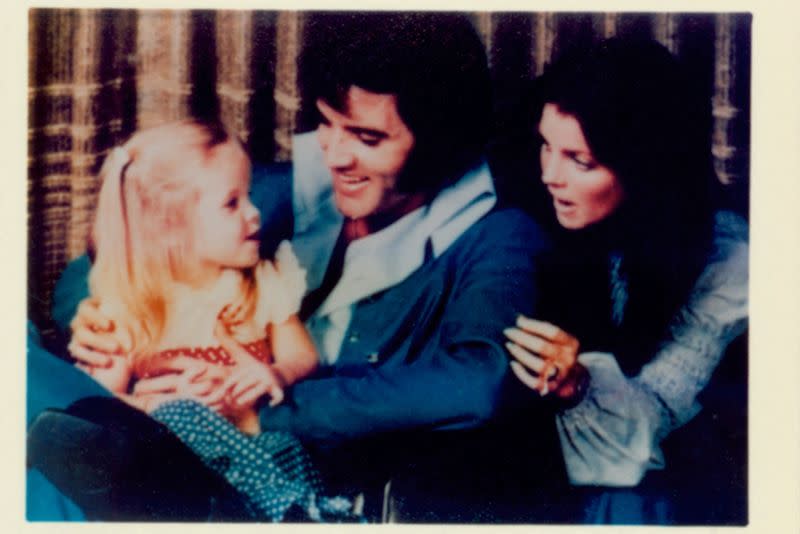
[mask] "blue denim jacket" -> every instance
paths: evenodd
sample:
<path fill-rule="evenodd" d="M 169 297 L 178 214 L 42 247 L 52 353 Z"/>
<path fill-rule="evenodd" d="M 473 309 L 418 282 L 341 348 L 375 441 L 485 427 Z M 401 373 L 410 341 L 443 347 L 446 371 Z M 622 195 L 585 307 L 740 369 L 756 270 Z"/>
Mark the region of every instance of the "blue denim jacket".
<path fill-rule="evenodd" d="M 389 431 L 472 428 L 496 417 L 509 368 L 501 331 L 520 313 L 531 314 L 538 294 L 534 282 L 540 257 L 548 247 L 543 230 L 519 210 L 495 208 L 494 187 L 486 164 L 474 167 L 455 183 L 437 194 L 429 203 L 374 234 L 350 244 L 341 279 L 306 325 L 320 352 L 323 365 L 318 374 L 294 385 L 281 406 L 260 408 L 262 429 L 289 431 L 303 439 L 328 444 Z M 343 220 L 333 202 L 330 178 L 314 135 L 295 136 L 291 188 L 292 243 L 302 265 L 307 269 L 309 289 L 320 285 Z M 285 214 L 287 195 L 273 193 L 257 204 L 269 226 Z"/>

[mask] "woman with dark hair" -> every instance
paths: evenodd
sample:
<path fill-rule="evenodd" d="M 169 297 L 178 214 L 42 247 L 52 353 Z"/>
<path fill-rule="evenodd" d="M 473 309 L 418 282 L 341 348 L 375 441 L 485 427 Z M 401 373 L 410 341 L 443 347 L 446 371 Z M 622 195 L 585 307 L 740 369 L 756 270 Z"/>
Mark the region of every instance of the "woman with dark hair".
<path fill-rule="evenodd" d="M 664 467 L 661 444 L 668 434 L 694 417 L 700 409 L 697 396 L 705 389 L 729 344 L 747 327 L 747 223 L 731 212 L 713 210 L 709 130 L 701 122 L 704 116 L 678 61 L 656 42 L 610 39 L 590 50 L 566 55 L 546 73 L 539 86 L 541 107 L 538 124 L 542 181 L 551 198 L 558 227 L 557 273 L 547 285 L 547 323 L 522 317 L 506 332 L 513 373 L 532 390 L 561 400 L 556 420 L 569 479 L 575 485 L 630 487 L 639 484 L 648 470 Z M 622 514 L 620 521 L 638 520 Z"/>

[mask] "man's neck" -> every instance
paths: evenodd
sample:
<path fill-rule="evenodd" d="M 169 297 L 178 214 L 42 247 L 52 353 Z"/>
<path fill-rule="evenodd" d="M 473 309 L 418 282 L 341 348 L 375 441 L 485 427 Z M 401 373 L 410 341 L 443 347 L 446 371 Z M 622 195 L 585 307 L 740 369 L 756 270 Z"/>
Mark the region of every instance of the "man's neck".
<path fill-rule="evenodd" d="M 429 200 L 429 196 L 423 193 L 418 193 L 407 196 L 400 201 L 389 208 L 373 215 L 357 219 L 346 219 L 343 230 L 345 238 L 348 242 L 356 240 L 377 232 L 390 225 L 404 216 L 422 206 Z"/>

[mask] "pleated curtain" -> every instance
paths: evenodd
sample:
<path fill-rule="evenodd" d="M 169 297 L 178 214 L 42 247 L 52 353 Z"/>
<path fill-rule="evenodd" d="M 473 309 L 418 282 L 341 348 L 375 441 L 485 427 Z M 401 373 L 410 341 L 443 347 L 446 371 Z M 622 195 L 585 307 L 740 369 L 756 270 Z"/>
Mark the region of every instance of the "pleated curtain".
<path fill-rule="evenodd" d="M 291 135 L 310 128 L 308 104 L 301 101 L 296 60 L 302 49 L 308 20 L 326 17 L 323 12 L 259 11 L 32 9 L 29 13 L 29 86 L 28 155 L 29 315 L 47 334 L 52 329 L 48 321 L 53 285 L 67 262 L 85 252 L 99 186 L 97 172 L 109 149 L 127 139 L 135 129 L 188 116 L 217 117 L 242 138 L 255 161 L 283 161 L 291 157 Z M 550 60 L 572 42 L 588 42 L 619 34 L 646 34 L 659 40 L 689 64 L 708 95 L 716 176 L 733 190 L 748 190 L 749 158 L 750 16 L 746 14 L 604 13 L 509 13 L 483 12 L 470 14 L 487 48 L 495 87 L 496 128 L 502 131 L 504 124 L 513 122 L 522 81 L 541 73 Z"/>

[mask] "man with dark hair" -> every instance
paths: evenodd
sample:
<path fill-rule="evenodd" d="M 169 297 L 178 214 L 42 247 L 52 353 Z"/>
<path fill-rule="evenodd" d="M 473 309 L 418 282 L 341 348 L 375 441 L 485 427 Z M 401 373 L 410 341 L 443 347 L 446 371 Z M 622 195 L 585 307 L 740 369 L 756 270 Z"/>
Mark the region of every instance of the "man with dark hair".
<path fill-rule="evenodd" d="M 318 374 L 293 386 L 282 405 L 260 408 L 261 429 L 290 431 L 314 449 L 330 480 L 341 486 L 377 487 L 404 470 L 434 470 L 447 459 L 450 467 L 431 477 L 450 477 L 471 470 L 481 459 L 467 457 L 472 443 L 484 443 L 471 432 L 501 420 L 510 381 L 502 331 L 519 313 L 534 314 L 536 262 L 546 240 L 537 226 L 519 210 L 498 208 L 492 179 L 483 157 L 489 126 L 490 106 L 488 69 L 483 46 L 468 17 L 449 14 L 382 14 L 312 15 L 307 29 L 311 39 L 302 57 L 301 80 L 307 105 L 313 105 L 319 121 L 316 132 L 294 138 L 293 165 L 254 169 L 252 196 L 264 219 L 263 252 L 268 256 L 285 228 L 308 275 L 309 291 L 300 312 L 318 348 L 322 365 Z M 96 317 L 78 317 L 73 335 L 73 356 L 87 365 L 103 365 L 107 356 L 97 348 L 116 349 L 114 336 L 89 327 Z M 171 396 L 178 376 L 155 378 L 149 391 Z M 476 514 L 466 509 L 460 517 L 451 513 L 425 516 L 432 520 L 476 520 Z M 74 269 L 59 284 L 73 287 L 86 274 Z M 459 485 L 460 478 L 451 480 L 447 492 Z"/>
<path fill-rule="evenodd" d="M 490 77 L 484 47 L 467 17 L 442 13 L 365 14 L 361 13 L 343 14 L 337 13 L 312 16 L 307 28 L 308 40 L 300 63 L 300 82 L 305 103 L 312 108 L 318 99 L 339 110 L 345 109 L 347 95 L 352 85 L 373 93 L 395 95 L 398 114 L 414 134 L 416 142 L 398 181 L 398 189 L 435 191 L 459 178 L 482 159 L 490 130 Z"/>

